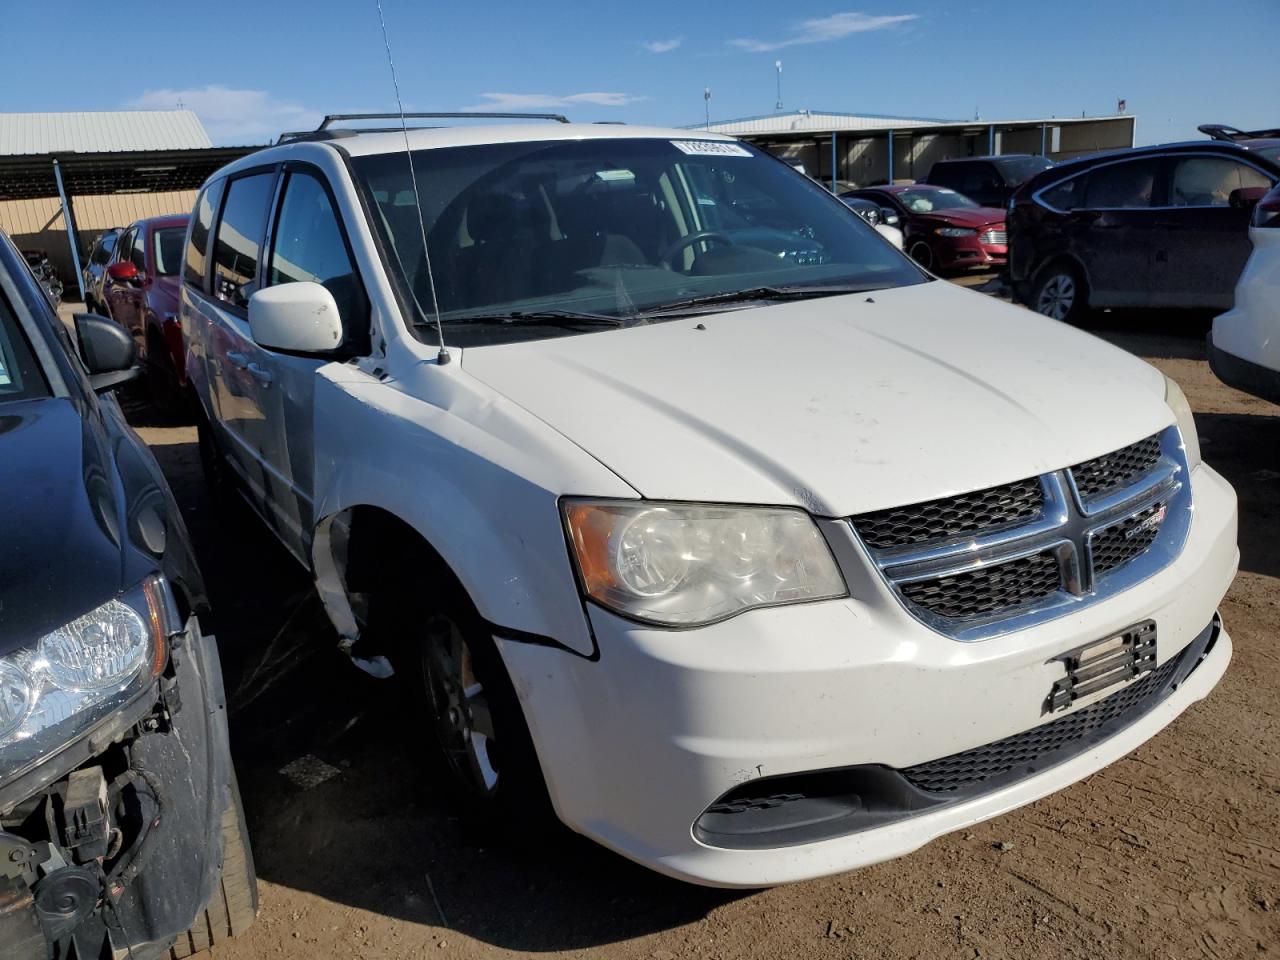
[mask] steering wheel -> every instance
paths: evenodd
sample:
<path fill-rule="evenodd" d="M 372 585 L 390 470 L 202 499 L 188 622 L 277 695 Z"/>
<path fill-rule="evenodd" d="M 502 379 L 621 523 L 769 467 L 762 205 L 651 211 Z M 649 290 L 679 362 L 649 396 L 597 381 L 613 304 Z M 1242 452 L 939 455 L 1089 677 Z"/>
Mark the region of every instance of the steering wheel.
<path fill-rule="evenodd" d="M 734 245 L 734 241 L 724 233 L 712 230 L 700 230 L 677 239 L 666 247 L 660 255 L 660 261 L 675 269 L 672 261 L 676 255 L 691 245 L 704 241 L 711 241 L 718 242 L 728 245 Z"/>

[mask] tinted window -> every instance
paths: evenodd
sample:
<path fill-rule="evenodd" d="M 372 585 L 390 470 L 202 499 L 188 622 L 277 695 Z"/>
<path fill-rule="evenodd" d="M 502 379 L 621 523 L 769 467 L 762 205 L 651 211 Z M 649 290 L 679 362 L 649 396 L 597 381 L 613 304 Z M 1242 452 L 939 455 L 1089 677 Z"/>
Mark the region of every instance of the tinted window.
<path fill-rule="evenodd" d="M 1043 190 L 1040 194 L 1042 202 L 1058 210 L 1069 211 L 1082 207 L 1084 203 L 1085 186 L 1087 182 L 1087 176 L 1077 176 Z"/>
<path fill-rule="evenodd" d="M 180 267 L 182 258 L 185 227 L 173 226 L 156 229 L 152 235 L 154 265 L 156 274 L 160 276 L 169 276 L 176 275 Z"/>
<path fill-rule="evenodd" d="M 90 258 L 92 263 L 98 265 L 106 264 L 109 260 L 119 235 L 115 234 L 106 234 L 99 238 L 95 245 Z"/>
<path fill-rule="evenodd" d="M 983 162 L 968 165 L 958 183 L 950 184 L 962 194 L 985 193 L 997 189 L 1001 186 L 1000 178 L 993 164 Z"/>
<path fill-rule="evenodd" d="M 304 281 L 319 282 L 332 293 L 344 321 L 349 321 L 363 310 L 363 295 L 328 194 L 319 180 L 310 174 L 295 172 L 288 177 L 274 235 L 267 281 L 268 285 Z"/>
<path fill-rule="evenodd" d="M 966 162 L 956 162 L 950 163 L 940 162 L 934 165 L 926 179 L 929 183 L 952 185 L 958 184 L 973 164 Z"/>
<path fill-rule="evenodd" d="M 145 236 L 145 229 L 141 229 L 134 235 L 133 242 L 129 255 L 129 259 L 135 266 L 140 273 L 144 273 L 146 269 L 145 242 L 143 239 Z"/>
<path fill-rule="evenodd" d="M 206 254 L 209 234 L 222 189 L 223 181 L 219 180 L 205 188 L 198 197 L 194 210 L 190 242 L 187 249 L 184 276 L 187 283 L 203 289 L 206 269 Z"/>
<path fill-rule="evenodd" d="M 1151 206 L 1158 169 L 1158 161 L 1153 158 L 1113 164 L 1097 168 L 1088 174 L 1084 205 L 1092 209 L 1118 209 L 1147 208 Z"/>
<path fill-rule="evenodd" d="M 135 231 L 131 229 L 123 234 L 115 251 L 115 261 L 124 261 L 129 260 Z"/>
<path fill-rule="evenodd" d="M 275 173 L 262 173 L 230 181 L 218 226 L 214 249 L 214 296 L 234 306 L 245 308 L 253 292 L 259 261 L 260 249 L 275 179 Z"/>
<path fill-rule="evenodd" d="M 1272 181 L 1253 167 L 1226 157 L 1193 156 L 1179 159 L 1174 168 L 1169 201 L 1171 206 L 1223 207 L 1230 206 L 1233 192 L 1247 188 L 1270 189 Z"/>
<path fill-rule="evenodd" d="M 27 399 L 50 395 L 47 386 L 21 329 L 4 304 L 0 301 L 0 405 L 6 401 Z"/>
<path fill-rule="evenodd" d="M 1008 186 L 1017 186 L 1029 179 L 1036 174 L 1052 166 L 1052 161 L 1042 156 L 1004 158 L 997 164 Z"/>

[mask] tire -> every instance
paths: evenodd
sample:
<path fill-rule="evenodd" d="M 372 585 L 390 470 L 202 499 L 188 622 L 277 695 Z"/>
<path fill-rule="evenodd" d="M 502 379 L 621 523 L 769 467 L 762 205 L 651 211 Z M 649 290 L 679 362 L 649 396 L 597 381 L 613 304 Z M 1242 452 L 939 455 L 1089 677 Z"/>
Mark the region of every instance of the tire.
<path fill-rule="evenodd" d="M 927 242 L 917 239 L 909 243 L 907 251 L 911 259 L 927 270 L 934 271 L 935 258 L 932 249 Z"/>
<path fill-rule="evenodd" d="M 1029 308 L 1048 317 L 1067 323 L 1076 324 L 1088 313 L 1087 291 L 1084 281 L 1079 271 L 1068 263 L 1061 262 L 1050 264 L 1039 272 L 1026 301 Z"/>
<path fill-rule="evenodd" d="M 256 917 L 258 902 L 256 875 L 237 783 L 233 773 L 230 791 L 231 797 L 222 819 L 221 829 L 223 848 L 221 876 L 209 903 L 188 932 L 178 937 L 170 949 L 170 960 L 181 960 L 204 951 L 245 931 Z"/>
<path fill-rule="evenodd" d="M 371 601 L 367 634 L 371 643 L 384 649 L 393 662 L 411 722 L 407 728 L 412 745 L 425 743 L 430 768 L 444 776 L 448 792 L 464 820 L 485 834 L 498 834 L 519 847 L 538 847 L 563 831 L 553 809 L 521 705 L 490 633 L 461 588 L 433 557 L 404 561 L 401 568 L 413 572 L 414 578 L 393 577 Z M 437 602 L 422 590 L 423 579 L 441 588 Z"/>

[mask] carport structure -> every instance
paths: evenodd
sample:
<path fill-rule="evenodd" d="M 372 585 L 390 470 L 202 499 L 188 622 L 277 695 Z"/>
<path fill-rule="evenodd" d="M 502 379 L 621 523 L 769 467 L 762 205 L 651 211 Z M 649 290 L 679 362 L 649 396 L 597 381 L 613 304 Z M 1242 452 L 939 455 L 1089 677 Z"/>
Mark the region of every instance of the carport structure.
<path fill-rule="evenodd" d="M 825 183 L 849 182 L 860 186 L 923 177 L 936 160 L 992 154 L 1025 153 L 1043 155 L 1055 160 L 1135 145 L 1136 117 L 1129 115 L 989 121 L 961 121 L 803 110 L 713 123 L 699 128 L 748 140 L 774 154 L 803 163 L 808 174 Z"/>
<path fill-rule="evenodd" d="M 196 189 L 213 171 L 257 147 L 214 147 L 195 114 L 189 110 L 155 111 L 0 114 L 0 226 L 23 248 L 38 246 L 45 249 L 63 277 L 72 272 L 80 285 L 83 254 L 97 232 L 111 226 L 123 226 L 141 217 L 189 211 Z M 76 214 L 77 202 L 90 209 L 93 233 L 82 238 Z M 65 232 L 64 254 L 52 241 L 60 230 Z"/>

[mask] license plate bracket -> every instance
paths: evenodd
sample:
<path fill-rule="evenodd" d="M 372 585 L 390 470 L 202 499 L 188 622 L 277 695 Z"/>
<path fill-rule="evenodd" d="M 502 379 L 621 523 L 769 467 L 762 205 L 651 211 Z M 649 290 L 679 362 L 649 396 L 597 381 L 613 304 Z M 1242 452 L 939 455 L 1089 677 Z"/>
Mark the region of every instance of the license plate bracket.
<path fill-rule="evenodd" d="M 1121 632 L 1065 652 L 1053 660 L 1063 664 L 1067 675 L 1055 681 L 1044 704 L 1043 714 L 1065 710 L 1081 699 L 1151 672 L 1156 667 L 1156 622 L 1148 619 Z"/>

